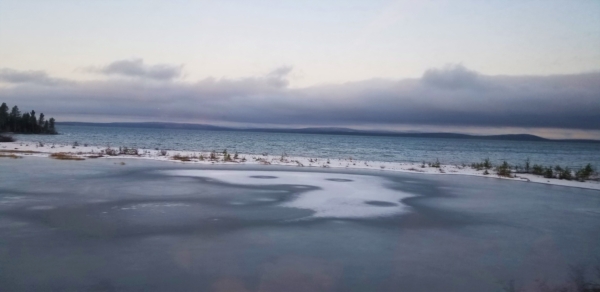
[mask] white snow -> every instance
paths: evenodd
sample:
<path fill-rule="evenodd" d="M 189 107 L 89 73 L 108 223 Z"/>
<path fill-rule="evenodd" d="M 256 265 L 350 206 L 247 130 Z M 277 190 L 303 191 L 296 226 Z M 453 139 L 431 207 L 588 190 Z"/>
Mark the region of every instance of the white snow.
<path fill-rule="evenodd" d="M 175 176 L 188 176 L 209 178 L 229 184 L 240 185 L 280 185 L 303 186 L 314 186 L 320 189 L 304 192 L 297 198 L 279 205 L 283 207 L 306 209 L 315 211 L 313 217 L 342 218 L 358 218 L 390 216 L 406 212 L 408 207 L 400 203 L 401 199 L 415 195 L 385 188 L 386 180 L 380 177 L 364 175 L 355 175 L 328 173 L 308 172 L 264 171 L 209 170 L 168 170 L 160 173 Z M 376 202 L 386 206 L 379 206 L 370 204 L 366 202 Z M 267 176 L 276 178 L 256 178 L 261 176 Z"/>
<path fill-rule="evenodd" d="M 205 151 L 178 151 L 168 150 L 168 155 L 162 156 L 159 150 L 145 149 L 139 149 L 139 155 L 104 156 L 103 158 L 132 159 L 148 159 L 162 161 L 168 161 L 180 163 L 205 164 L 217 165 L 221 164 L 262 165 L 279 165 L 295 167 L 364 169 L 386 171 L 393 171 L 444 175 L 468 175 L 520 181 L 600 190 L 600 181 L 587 181 L 583 182 L 554 179 L 548 179 L 532 174 L 519 174 L 515 177 L 509 178 L 496 176 L 491 169 L 489 175 L 484 175 L 482 170 L 478 171 L 470 167 L 464 167 L 456 165 L 443 165 L 439 168 L 429 167 L 422 167 L 421 163 L 399 162 L 383 162 L 356 160 L 349 157 L 342 159 L 328 159 L 318 158 L 263 155 L 239 154 L 239 158 L 232 162 L 225 162 L 221 153 L 218 153 L 218 159 L 213 161 L 208 159 L 210 153 Z M 46 157 L 53 153 L 64 152 L 83 157 L 100 154 L 106 147 L 94 146 L 53 145 L 47 144 L 41 147 L 35 142 L 22 142 L 0 143 L 0 153 L 7 152 L 21 156 L 37 156 Z M 190 161 L 184 162 L 172 159 L 176 155 L 190 157 Z M 201 154 L 205 160 L 197 159 Z M 33 151 L 31 154 L 23 151 Z"/>

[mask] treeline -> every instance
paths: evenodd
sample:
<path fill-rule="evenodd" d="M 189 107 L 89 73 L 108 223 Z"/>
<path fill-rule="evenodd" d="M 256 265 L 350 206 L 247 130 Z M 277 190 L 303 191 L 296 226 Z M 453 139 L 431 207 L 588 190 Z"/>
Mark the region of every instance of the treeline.
<path fill-rule="evenodd" d="M 36 112 L 33 110 L 29 112 L 22 114 L 15 104 L 9 112 L 9 106 L 5 103 L 0 104 L 0 132 L 8 132 L 32 134 L 57 134 L 55 127 L 55 119 L 53 118 L 46 120 L 44 114 L 40 113 L 39 117 L 36 117 Z"/>

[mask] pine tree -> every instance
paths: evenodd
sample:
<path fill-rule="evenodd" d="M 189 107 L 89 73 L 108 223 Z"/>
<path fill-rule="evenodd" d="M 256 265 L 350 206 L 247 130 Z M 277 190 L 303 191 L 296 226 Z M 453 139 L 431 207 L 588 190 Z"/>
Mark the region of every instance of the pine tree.
<path fill-rule="evenodd" d="M 40 115 L 38 121 L 38 132 L 42 132 L 43 134 L 44 130 L 43 132 L 44 121 L 44 117 L 45 117 L 43 113 L 40 113 Z"/>
<path fill-rule="evenodd" d="M 37 121 L 36 114 L 34 110 L 32 110 L 30 114 L 29 123 L 28 122 L 30 131 L 28 132 L 33 133 L 37 133 Z"/>
<path fill-rule="evenodd" d="M 2 103 L 2 105 L 0 105 L 0 132 L 6 131 L 8 126 L 8 118 L 9 114 L 8 111 L 9 107 L 5 104 L 7 103 Z"/>
<path fill-rule="evenodd" d="M 55 127 L 55 122 L 54 118 L 47 120 L 44 114 L 40 112 L 39 118 L 36 117 L 36 112 L 33 110 L 22 115 L 18 107 L 15 104 L 10 112 L 8 111 L 9 107 L 5 102 L 0 105 L 0 133 L 7 131 L 18 133 L 45 134 L 57 134 Z"/>
<path fill-rule="evenodd" d="M 29 126 L 30 120 L 30 113 L 26 113 L 24 114 L 23 114 L 20 120 L 20 128 L 23 133 L 29 133 L 30 131 L 30 124 Z"/>
<path fill-rule="evenodd" d="M 9 130 L 13 132 L 17 132 L 20 130 L 19 129 L 21 114 L 17 106 L 15 105 L 12 109 L 10 114 L 9 115 Z"/>
<path fill-rule="evenodd" d="M 56 134 L 55 125 L 55 120 L 54 118 L 50 118 L 49 121 L 49 131 L 48 133 L 52 134 Z"/>

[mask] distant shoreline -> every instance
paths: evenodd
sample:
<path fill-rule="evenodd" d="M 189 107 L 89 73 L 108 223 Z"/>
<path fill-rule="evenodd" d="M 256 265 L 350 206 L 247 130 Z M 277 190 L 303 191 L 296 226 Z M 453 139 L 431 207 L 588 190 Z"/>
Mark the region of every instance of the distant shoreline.
<path fill-rule="evenodd" d="M 249 132 L 272 133 L 307 134 L 336 135 L 363 136 L 392 137 L 426 138 L 447 139 L 495 140 L 510 141 L 535 142 L 565 142 L 588 143 L 600 143 L 600 140 L 586 139 L 549 139 L 529 134 L 513 134 L 491 135 L 475 135 L 456 133 L 409 133 L 382 131 L 376 131 L 358 130 L 347 128 L 286 128 L 282 129 L 266 128 L 244 128 L 224 127 L 211 125 L 179 123 L 158 123 L 154 122 L 134 123 L 98 123 L 76 122 L 59 122 L 56 126 L 79 126 L 102 127 L 136 128 L 157 129 L 190 130 L 221 131 L 234 131 Z"/>
<path fill-rule="evenodd" d="M 11 155 L 7 158 L 19 158 L 29 156 L 44 157 L 48 158 L 54 155 L 57 160 L 81 160 L 102 158 L 107 159 L 142 159 L 180 163 L 206 165 L 269 165 L 306 168 L 313 169 L 325 168 L 330 169 L 344 169 L 393 171 L 411 173 L 446 175 L 465 175 L 544 184 L 600 190 L 600 181 L 587 181 L 583 182 L 572 180 L 549 179 L 529 173 L 515 173 L 515 177 L 502 177 L 491 172 L 487 174 L 487 169 L 474 169 L 469 166 L 449 165 L 430 166 L 424 163 L 367 161 L 351 159 L 333 159 L 285 156 L 240 154 L 228 153 L 232 156 L 227 161 L 225 153 L 216 153 L 215 159 L 210 159 L 211 153 L 204 151 L 190 151 L 135 149 L 135 153 L 110 155 L 106 155 L 106 147 L 96 146 L 48 145 L 40 146 L 33 142 L 9 142 L 0 144 L 0 155 Z M 116 152 L 120 148 L 111 148 Z M 199 156 L 205 157 L 200 160 Z"/>

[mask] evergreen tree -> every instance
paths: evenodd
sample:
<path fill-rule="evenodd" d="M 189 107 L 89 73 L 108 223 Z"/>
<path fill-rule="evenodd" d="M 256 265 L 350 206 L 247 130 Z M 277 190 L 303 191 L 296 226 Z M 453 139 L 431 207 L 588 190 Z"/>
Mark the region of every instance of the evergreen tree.
<path fill-rule="evenodd" d="M 21 132 L 26 133 L 30 133 L 31 128 L 30 127 L 30 113 L 27 113 L 23 114 L 20 120 L 20 126 Z"/>
<path fill-rule="evenodd" d="M 44 117 L 45 117 L 43 113 L 40 113 L 40 115 L 38 121 L 38 128 L 40 132 L 45 132 L 43 131 L 44 121 Z"/>
<path fill-rule="evenodd" d="M 38 133 L 37 128 L 37 121 L 36 114 L 34 110 L 32 110 L 30 114 L 29 125 L 29 133 Z"/>
<path fill-rule="evenodd" d="M 2 103 L 2 104 L 0 107 L 0 132 L 7 130 L 8 124 L 8 117 L 9 115 L 8 111 L 9 107 L 5 104 L 7 103 Z"/>
<path fill-rule="evenodd" d="M 46 121 L 44 113 L 40 113 L 39 118 L 36 117 L 36 113 L 33 109 L 31 112 L 21 115 L 19 108 L 15 104 L 10 112 L 8 111 L 9 107 L 5 102 L 0 105 L 0 132 L 10 131 L 16 133 L 43 134 L 56 134 L 55 123 L 54 117 Z"/>
<path fill-rule="evenodd" d="M 18 132 L 19 130 L 21 114 L 17 106 L 15 105 L 12 109 L 10 114 L 9 115 L 9 123 L 10 131 L 14 132 Z"/>
<path fill-rule="evenodd" d="M 50 118 L 49 120 L 49 124 L 48 133 L 52 134 L 56 134 L 57 133 L 55 129 L 55 120 L 54 118 Z"/>

